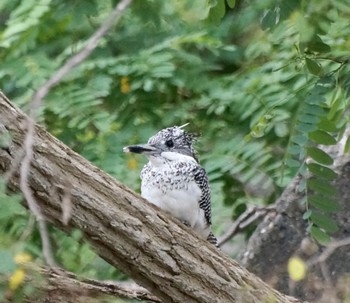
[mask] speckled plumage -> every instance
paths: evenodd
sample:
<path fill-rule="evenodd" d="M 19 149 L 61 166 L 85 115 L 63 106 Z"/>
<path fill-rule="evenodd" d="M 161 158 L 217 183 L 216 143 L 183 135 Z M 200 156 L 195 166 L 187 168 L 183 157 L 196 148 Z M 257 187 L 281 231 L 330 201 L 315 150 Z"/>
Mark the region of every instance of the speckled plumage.
<path fill-rule="evenodd" d="M 160 131 L 154 136 L 149 139 L 147 144 L 126 147 L 124 151 L 143 153 L 148 157 L 149 161 L 144 167 L 141 173 L 141 195 L 150 202 L 156 205 L 174 216 L 192 228 L 200 235 L 214 244 L 216 244 L 216 239 L 211 232 L 211 195 L 207 175 L 205 171 L 198 162 L 192 143 L 194 136 L 186 132 L 180 127 L 174 126 Z"/>

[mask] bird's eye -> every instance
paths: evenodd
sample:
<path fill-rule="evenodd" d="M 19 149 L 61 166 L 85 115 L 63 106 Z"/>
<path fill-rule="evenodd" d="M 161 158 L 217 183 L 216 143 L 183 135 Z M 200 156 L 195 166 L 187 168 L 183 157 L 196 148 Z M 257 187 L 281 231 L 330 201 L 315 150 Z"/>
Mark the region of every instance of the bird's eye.
<path fill-rule="evenodd" d="M 165 143 L 165 144 L 168 148 L 172 148 L 174 145 L 174 144 L 173 140 L 169 139 L 171 140 L 167 140 Z"/>

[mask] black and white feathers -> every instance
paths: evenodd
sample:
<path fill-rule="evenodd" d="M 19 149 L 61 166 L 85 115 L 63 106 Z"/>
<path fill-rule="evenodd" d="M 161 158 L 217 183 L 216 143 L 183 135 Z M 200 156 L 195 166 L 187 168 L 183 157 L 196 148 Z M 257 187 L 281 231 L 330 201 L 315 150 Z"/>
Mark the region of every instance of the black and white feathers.
<path fill-rule="evenodd" d="M 192 143 L 195 136 L 186 132 L 181 127 L 173 126 L 162 130 L 149 139 L 147 144 L 142 144 L 130 146 L 124 148 L 125 152 L 143 153 L 148 157 L 149 161 L 144 167 L 141 173 L 141 195 L 150 202 L 156 205 L 166 211 L 194 229 L 199 235 L 206 239 L 209 239 L 211 243 L 216 244 L 216 239 L 211 232 L 211 196 L 209 184 L 206 172 L 199 164 Z"/>

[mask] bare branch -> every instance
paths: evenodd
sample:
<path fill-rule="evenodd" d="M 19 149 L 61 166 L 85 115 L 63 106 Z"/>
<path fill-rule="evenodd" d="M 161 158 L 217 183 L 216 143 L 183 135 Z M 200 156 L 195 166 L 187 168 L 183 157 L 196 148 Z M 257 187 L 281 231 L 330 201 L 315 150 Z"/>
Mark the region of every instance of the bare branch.
<path fill-rule="evenodd" d="M 260 207 L 254 206 L 249 208 L 237 218 L 229 230 L 222 236 L 218 239 L 218 245 L 220 246 L 224 244 L 228 241 L 235 235 L 246 228 L 251 224 L 263 216 L 264 216 L 269 212 L 275 212 L 276 210 L 275 206 L 271 205 L 273 206 L 264 207 Z"/>
<path fill-rule="evenodd" d="M 52 254 L 50 242 L 45 221 L 40 209 L 37 204 L 33 196 L 30 188 L 28 184 L 28 178 L 32 160 L 33 158 L 33 144 L 35 132 L 35 120 L 37 113 L 37 111 L 40 107 L 43 99 L 48 93 L 50 89 L 61 81 L 63 77 L 90 55 L 92 51 L 96 48 L 100 40 L 119 19 L 122 13 L 128 6 L 131 2 L 131 0 L 122 0 L 112 12 L 109 17 L 101 26 L 90 38 L 80 52 L 79 52 L 65 63 L 43 86 L 39 88 L 32 98 L 29 116 L 27 120 L 27 132 L 23 143 L 24 157 L 21 164 L 20 171 L 20 185 L 21 189 L 30 209 L 33 213 L 38 221 L 39 229 L 43 247 L 44 258 L 48 265 L 55 266 L 54 258 Z"/>
<path fill-rule="evenodd" d="M 40 87 L 33 97 L 32 105 L 35 112 L 40 106 L 42 101 L 48 93 L 52 87 L 56 86 L 62 79 L 68 73 L 90 55 L 92 51 L 96 48 L 101 38 L 108 32 L 110 28 L 118 22 L 121 16 L 124 11 L 130 4 L 133 0 L 121 0 L 115 8 L 107 19 L 101 26 L 87 41 L 85 45 L 82 50 L 72 57 L 55 73 L 52 76 L 42 87 Z"/>
<path fill-rule="evenodd" d="M 327 245 L 326 249 L 320 254 L 321 255 L 316 256 L 309 261 L 308 264 L 309 267 L 314 265 L 318 263 L 322 263 L 326 261 L 334 252 L 337 249 L 344 246 L 350 245 L 350 237 L 335 241 Z"/>
<path fill-rule="evenodd" d="M 23 146 L 25 153 L 23 160 L 20 167 L 20 187 L 23 194 L 27 202 L 29 208 L 32 212 L 37 220 L 42 243 L 43 254 L 45 261 L 48 265 L 53 267 L 56 266 L 53 256 L 46 223 L 41 211 L 34 198 L 31 190 L 29 184 L 28 179 L 31 163 L 33 156 L 33 147 L 35 123 L 34 120 L 29 117 L 28 120 L 28 127 Z"/>
<path fill-rule="evenodd" d="M 149 291 L 133 282 L 100 281 L 92 279 L 81 278 L 70 272 L 61 270 L 55 270 L 41 269 L 43 274 L 48 277 L 47 286 L 39 285 L 51 290 L 55 290 L 61 293 L 64 292 L 89 295 L 97 294 L 100 296 L 103 294 L 125 299 L 138 300 L 143 300 L 154 303 L 159 303 L 162 301 L 148 292 Z"/>
<path fill-rule="evenodd" d="M 72 213 L 72 209 L 71 192 L 71 186 L 67 181 L 64 187 L 64 196 L 63 194 L 61 209 L 62 207 L 62 221 L 64 225 L 67 225 L 71 217 Z"/>

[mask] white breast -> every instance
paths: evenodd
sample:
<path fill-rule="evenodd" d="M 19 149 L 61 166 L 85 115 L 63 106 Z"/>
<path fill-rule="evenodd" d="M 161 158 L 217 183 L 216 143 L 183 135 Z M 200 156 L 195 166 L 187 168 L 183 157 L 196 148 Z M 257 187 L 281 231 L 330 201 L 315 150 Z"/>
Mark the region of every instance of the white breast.
<path fill-rule="evenodd" d="M 151 161 L 148 167 L 142 174 L 141 195 L 150 202 L 169 213 L 181 221 L 188 224 L 199 234 L 206 239 L 210 232 L 210 228 L 205 220 L 204 211 L 199 207 L 199 203 L 202 194 L 201 190 L 195 181 L 191 172 L 194 166 L 198 164 L 191 157 L 190 161 L 182 162 L 183 168 L 180 174 L 175 167 L 175 162 L 180 163 L 176 160 L 162 162 L 158 159 Z M 184 156 L 189 159 L 190 157 Z"/>

